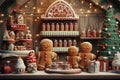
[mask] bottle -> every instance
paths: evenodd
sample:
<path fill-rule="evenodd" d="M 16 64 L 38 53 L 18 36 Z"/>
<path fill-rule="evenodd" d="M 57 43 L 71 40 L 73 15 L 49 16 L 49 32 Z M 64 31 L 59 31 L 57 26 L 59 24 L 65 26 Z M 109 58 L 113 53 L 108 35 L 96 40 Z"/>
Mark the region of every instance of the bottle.
<path fill-rule="evenodd" d="M 73 31 L 73 23 L 70 23 L 70 31 Z"/>
<path fill-rule="evenodd" d="M 61 31 L 64 31 L 64 25 L 65 24 L 61 23 Z"/>
<path fill-rule="evenodd" d="M 59 31 L 59 25 L 60 24 L 56 23 L 56 31 Z"/>
<path fill-rule="evenodd" d="M 55 31 L 55 26 L 53 22 L 51 25 L 51 31 Z"/>
<path fill-rule="evenodd" d="M 45 30 L 50 31 L 50 25 L 51 24 L 47 23 L 47 28 L 46 26 L 47 29 Z"/>
<path fill-rule="evenodd" d="M 68 23 L 66 23 L 65 26 L 65 31 L 68 31 L 69 29 Z"/>
<path fill-rule="evenodd" d="M 62 47 L 62 40 L 59 40 L 59 47 Z"/>
<path fill-rule="evenodd" d="M 42 25 L 42 31 L 46 31 L 46 26 L 44 22 Z"/>
<path fill-rule="evenodd" d="M 78 24 L 77 21 L 74 25 L 74 31 L 78 31 Z"/>
<path fill-rule="evenodd" d="M 66 47 L 67 47 L 67 40 L 64 40 L 63 46 Z"/>

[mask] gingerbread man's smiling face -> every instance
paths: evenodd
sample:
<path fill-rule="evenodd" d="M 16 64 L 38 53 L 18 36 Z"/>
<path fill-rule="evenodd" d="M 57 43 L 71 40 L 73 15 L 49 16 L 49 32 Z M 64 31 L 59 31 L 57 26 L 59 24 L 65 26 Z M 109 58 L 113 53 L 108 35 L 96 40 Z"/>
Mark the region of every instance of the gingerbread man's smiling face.
<path fill-rule="evenodd" d="M 47 39 L 43 39 L 40 43 L 40 49 L 43 51 L 52 51 L 53 45 L 52 41 Z"/>
<path fill-rule="evenodd" d="M 78 48 L 74 46 L 72 46 L 68 48 L 68 52 L 70 56 L 77 56 L 78 54 Z"/>
<path fill-rule="evenodd" d="M 81 52 L 86 53 L 88 53 L 92 51 L 92 44 L 88 42 L 83 42 L 82 44 L 81 42 L 80 48 Z"/>

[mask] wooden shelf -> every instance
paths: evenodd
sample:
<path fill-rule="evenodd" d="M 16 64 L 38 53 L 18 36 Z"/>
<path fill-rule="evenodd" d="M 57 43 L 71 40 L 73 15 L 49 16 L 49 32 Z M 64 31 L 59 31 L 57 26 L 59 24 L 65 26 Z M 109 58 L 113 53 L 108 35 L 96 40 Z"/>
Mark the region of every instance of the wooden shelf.
<path fill-rule="evenodd" d="M 69 37 L 74 37 L 79 36 L 79 31 L 42 31 L 41 30 L 40 35 L 47 37 L 55 37 L 53 36 L 58 37 L 62 36 L 61 37 L 71 36 Z"/>
<path fill-rule="evenodd" d="M 44 71 L 38 71 L 35 73 L 31 73 L 17 74 L 12 73 L 14 74 L 0 74 L 0 79 L 3 80 L 11 80 L 9 79 L 18 80 L 16 79 L 26 80 L 24 79 L 28 80 L 26 79 L 35 80 L 33 79 L 38 80 L 44 79 L 51 80 L 53 79 L 56 80 L 54 79 L 58 80 L 67 79 L 65 80 L 70 79 L 76 79 L 89 80 L 87 79 L 95 80 L 93 79 L 97 80 L 95 79 L 110 80 L 115 79 L 119 80 L 120 78 L 120 74 L 115 72 L 109 71 L 110 72 L 105 72 L 93 73 L 83 72 L 75 74 L 65 74 L 51 73 L 47 73 Z"/>
<path fill-rule="evenodd" d="M 80 37 L 80 39 L 90 40 L 95 39 L 102 39 L 102 37 Z"/>
<path fill-rule="evenodd" d="M 11 26 L 12 30 L 26 30 L 26 24 L 15 24 Z"/>
<path fill-rule="evenodd" d="M 29 51 L 30 52 L 35 50 L 18 50 L 14 51 L 6 50 L 0 50 L 0 53 L 3 55 L 13 54 L 16 55 L 28 55 Z"/>
<path fill-rule="evenodd" d="M 70 47 L 53 47 L 53 50 L 51 51 L 58 52 L 64 52 L 62 53 L 67 52 L 68 52 L 68 48 Z M 78 47 L 78 49 L 79 49 L 79 48 Z"/>
<path fill-rule="evenodd" d="M 15 43 L 15 40 L 13 39 L 3 39 L 3 42 L 11 43 Z"/>

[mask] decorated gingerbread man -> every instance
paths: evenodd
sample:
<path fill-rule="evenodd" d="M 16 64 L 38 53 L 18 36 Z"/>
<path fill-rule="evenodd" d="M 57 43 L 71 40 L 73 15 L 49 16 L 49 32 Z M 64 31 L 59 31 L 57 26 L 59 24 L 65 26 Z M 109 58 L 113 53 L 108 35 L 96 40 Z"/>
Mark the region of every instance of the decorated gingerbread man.
<path fill-rule="evenodd" d="M 52 62 L 52 60 L 56 60 L 57 58 L 57 54 L 54 52 L 52 52 L 53 44 L 53 42 L 49 39 L 43 39 L 42 41 L 41 39 L 40 46 L 40 52 L 39 52 L 37 57 L 38 57 L 37 63 L 38 69 L 39 70 L 44 70 L 46 68 L 51 66 Z"/>
<path fill-rule="evenodd" d="M 84 42 L 80 44 L 80 51 L 81 49 L 80 56 L 81 60 L 80 61 L 80 68 L 85 69 L 86 68 L 87 70 L 90 63 L 90 61 L 96 58 L 96 56 L 95 55 L 91 53 L 92 49 L 92 44 L 89 42 Z"/>

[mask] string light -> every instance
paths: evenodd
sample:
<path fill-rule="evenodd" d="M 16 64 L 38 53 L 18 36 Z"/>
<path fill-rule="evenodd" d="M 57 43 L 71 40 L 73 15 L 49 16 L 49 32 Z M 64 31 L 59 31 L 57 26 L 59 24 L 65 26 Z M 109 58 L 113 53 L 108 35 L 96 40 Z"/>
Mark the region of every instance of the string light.
<path fill-rule="evenodd" d="M 42 5 L 43 5 L 43 2 L 39 3 Z"/>
<path fill-rule="evenodd" d="M 81 2 L 83 5 L 84 1 L 82 0 Z"/>
<path fill-rule="evenodd" d="M 80 9 L 81 12 L 83 9 Z"/>
<path fill-rule="evenodd" d="M 101 8 L 104 8 L 104 6 L 101 6 Z"/>
<path fill-rule="evenodd" d="M 93 3 L 89 3 L 90 7 L 92 4 Z"/>
<path fill-rule="evenodd" d="M 33 20 L 36 22 L 37 20 L 38 19 Z"/>
<path fill-rule="evenodd" d="M 40 19 L 40 17 L 37 17 L 37 19 Z"/>
<path fill-rule="evenodd" d="M 33 9 L 36 9 L 36 7 L 33 7 Z"/>
<path fill-rule="evenodd" d="M 94 9 L 95 12 L 97 12 L 97 9 Z"/>
<path fill-rule="evenodd" d="M 89 7 L 92 8 L 92 6 Z"/>
<path fill-rule="evenodd" d="M 88 10 L 87 13 L 90 13 L 92 11 Z"/>
<path fill-rule="evenodd" d="M 4 14 L 1 14 L 1 17 L 4 17 Z"/>
<path fill-rule="evenodd" d="M 33 14 L 29 14 L 32 16 L 33 16 Z"/>
<path fill-rule="evenodd" d="M 86 14 L 85 16 L 87 17 L 89 15 Z"/>
<path fill-rule="evenodd" d="M 27 3 L 30 4 L 30 1 Z"/>
<path fill-rule="evenodd" d="M 25 5 L 25 9 L 26 8 L 29 6 Z"/>
<path fill-rule="evenodd" d="M 99 3 L 96 3 L 96 5 L 99 5 Z"/>
<path fill-rule="evenodd" d="M 81 12 L 82 15 L 84 12 Z"/>
<path fill-rule="evenodd" d="M 40 13 L 40 9 L 37 9 L 37 12 Z"/>
<path fill-rule="evenodd" d="M 39 37 L 39 34 L 36 34 L 36 37 Z"/>
<path fill-rule="evenodd" d="M 3 20 L 0 20 L 0 23 L 3 23 Z"/>

